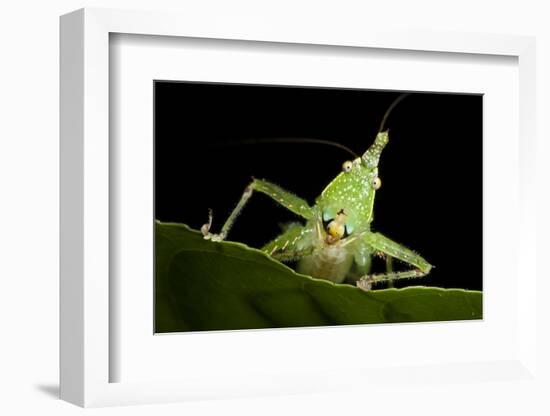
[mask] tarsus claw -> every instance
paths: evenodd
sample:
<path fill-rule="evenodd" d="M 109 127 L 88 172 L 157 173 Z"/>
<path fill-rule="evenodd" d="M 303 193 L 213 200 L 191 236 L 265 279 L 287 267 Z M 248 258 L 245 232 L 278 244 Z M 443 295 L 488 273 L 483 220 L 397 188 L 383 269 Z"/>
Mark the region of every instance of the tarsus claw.
<path fill-rule="evenodd" d="M 218 234 L 208 233 L 204 235 L 204 239 L 213 241 L 214 242 L 218 242 L 223 241 L 225 237 L 223 234 Z"/>
<path fill-rule="evenodd" d="M 362 278 L 356 282 L 356 286 L 361 289 L 365 291 L 369 291 L 372 290 L 372 281 L 371 283 L 368 279 Z"/>
<path fill-rule="evenodd" d="M 204 224 L 201 228 L 201 233 L 204 235 L 205 239 L 210 239 L 210 236 L 213 235 L 209 233 L 209 231 L 211 227 L 213 218 L 213 214 L 212 209 L 209 209 L 208 219 L 208 223 Z"/>
<path fill-rule="evenodd" d="M 210 240 L 216 242 L 218 242 L 224 240 L 226 235 L 223 232 L 219 234 L 209 233 L 211 227 L 213 218 L 213 214 L 212 209 L 209 209 L 209 214 L 208 223 L 204 224 L 201 228 L 201 232 L 206 240 Z"/>

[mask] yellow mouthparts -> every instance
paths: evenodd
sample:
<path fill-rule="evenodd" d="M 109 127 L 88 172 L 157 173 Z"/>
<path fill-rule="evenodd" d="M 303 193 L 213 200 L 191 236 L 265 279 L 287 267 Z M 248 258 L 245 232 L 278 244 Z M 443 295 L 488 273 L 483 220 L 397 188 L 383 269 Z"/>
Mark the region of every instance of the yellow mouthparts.
<path fill-rule="evenodd" d="M 328 242 L 334 242 L 342 238 L 345 234 L 345 226 L 346 216 L 343 210 L 340 210 L 336 218 L 329 223 L 326 228 L 326 232 L 330 237 Z"/>

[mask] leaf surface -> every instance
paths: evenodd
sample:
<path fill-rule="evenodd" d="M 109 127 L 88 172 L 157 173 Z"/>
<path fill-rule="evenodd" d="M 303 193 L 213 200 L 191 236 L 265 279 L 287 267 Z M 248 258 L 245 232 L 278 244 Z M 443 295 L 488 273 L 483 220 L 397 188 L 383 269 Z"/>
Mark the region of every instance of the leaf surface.
<path fill-rule="evenodd" d="M 348 284 L 337 284 L 299 274 L 260 251 L 235 242 L 214 243 L 203 239 L 202 235 L 183 224 L 164 223 L 156 222 L 155 332 L 168 332 L 294 327 L 329 325 L 362 324 L 482 319 L 482 292 L 417 286 L 400 289 L 385 289 L 366 292 Z"/>

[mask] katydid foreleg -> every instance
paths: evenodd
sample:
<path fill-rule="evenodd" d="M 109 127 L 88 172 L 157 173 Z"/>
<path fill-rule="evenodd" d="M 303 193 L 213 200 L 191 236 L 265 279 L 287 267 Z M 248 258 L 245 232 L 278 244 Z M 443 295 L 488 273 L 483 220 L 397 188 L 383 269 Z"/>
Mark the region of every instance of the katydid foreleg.
<path fill-rule="evenodd" d="M 222 227 L 221 232 L 217 234 L 210 233 L 210 229 L 212 221 L 212 213 L 209 214 L 209 222 L 201 227 L 201 231 L 206 239 L 210 239 L 213 241 L 221 241 L 225 239 L 238 216 L 252 195 L 254 190 L 267 195 L 286 208 L 304 218 L 309 220 L 313 215 L 313 210 L 306 201 L 274 184 L 264 180 L 254 179 L 245 189 L 237 205 L 233 210 L 228 218 Z"/>

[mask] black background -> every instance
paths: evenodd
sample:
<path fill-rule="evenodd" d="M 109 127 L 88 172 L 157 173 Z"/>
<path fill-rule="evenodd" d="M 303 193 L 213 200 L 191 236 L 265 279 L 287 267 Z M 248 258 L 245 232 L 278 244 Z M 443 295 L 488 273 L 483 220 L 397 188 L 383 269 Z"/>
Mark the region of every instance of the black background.
<path fill-rule="evenodd" d="M 242 144 L 243 140 L 277 138 L 316 138 L 342 143 L 361 155 L 372 143 L 385 112 L 400 92 L 373 91 L 353 89 L 306 88 L 155 81 L 155 110 L 155 217 L 161 221 L 186 223 L 197 230 L 206 221 L 209 207 L 214 211 L 213 232 L 218 232 L 252 177 L 267 179 L 308 200 L 311 204 L 324 188 L 340 171 L 343 162 L 354 158 L 341 149 L 320 145 L 293 143 L 261 144 Z M 390 141 L 382 154 L 379 169 L 382 186 L 375 198 L 373 229 L 418 252 L 436 267 L 429 276 L 420 280 L 410 280 L 399 285 L 419 284 L 482 290 L 482 95 L 413 93 L 400 103 L 390 115 L 386 124 L 390 131 Z M 255 193 L 236 222 L 228 239 L 259 247 L 280 233 L 280 224 L 298 218 L 264 195 Z"/>

